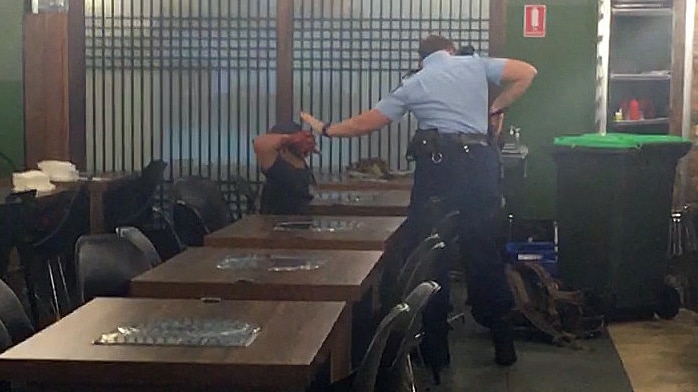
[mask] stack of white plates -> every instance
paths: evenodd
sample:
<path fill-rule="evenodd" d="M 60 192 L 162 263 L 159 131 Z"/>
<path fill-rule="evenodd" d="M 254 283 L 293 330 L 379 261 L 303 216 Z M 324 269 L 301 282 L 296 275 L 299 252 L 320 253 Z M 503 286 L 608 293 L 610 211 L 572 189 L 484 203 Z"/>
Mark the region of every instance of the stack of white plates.
<path fill-rule="evenodd" d="M 12 178 L 13 188 L 13 192 L 21 192 L 33 190 L 37 190 L 39 192 L 47 192 L 55 189 L 55 185 L 51 183 L 48 175 L 41 171 L 36 170 L 26 171 L 27 172 L 14 173 Z"/>
<path fill-rule="evenodd" d="M 40 170 L 48 175 L 51 181 L 56 182 L 70 182 L 77 181 L 79 177 L 79 174 L 74 164 L 68 162 L 52 160 L 48 160 L 37 163 Z"/>

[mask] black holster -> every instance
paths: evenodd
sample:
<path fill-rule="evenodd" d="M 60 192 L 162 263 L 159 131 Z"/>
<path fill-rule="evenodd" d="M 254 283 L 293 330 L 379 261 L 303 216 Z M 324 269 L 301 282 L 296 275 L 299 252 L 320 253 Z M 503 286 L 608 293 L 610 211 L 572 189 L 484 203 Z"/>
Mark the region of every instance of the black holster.
<path fill-rule="evenodd" d="M 426 156 L 430 157 L 435 154 L 439 153 L 439 134 L 437 129 L 428 129 L 426 130 L 419 130 L 415 133 L 408 146 L 406 153 L 406 159 L 409 161 L 413 161 L 420 157 Z"/>

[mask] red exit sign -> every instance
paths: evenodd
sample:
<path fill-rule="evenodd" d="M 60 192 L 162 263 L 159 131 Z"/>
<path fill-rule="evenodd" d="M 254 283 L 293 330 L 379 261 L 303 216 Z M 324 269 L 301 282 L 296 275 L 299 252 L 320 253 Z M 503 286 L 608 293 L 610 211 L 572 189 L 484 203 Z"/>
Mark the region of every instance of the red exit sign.
<path fill-rule="evenodd" d="M 525 5 L 523 37 L 546 37 L 546 5 Z"/>

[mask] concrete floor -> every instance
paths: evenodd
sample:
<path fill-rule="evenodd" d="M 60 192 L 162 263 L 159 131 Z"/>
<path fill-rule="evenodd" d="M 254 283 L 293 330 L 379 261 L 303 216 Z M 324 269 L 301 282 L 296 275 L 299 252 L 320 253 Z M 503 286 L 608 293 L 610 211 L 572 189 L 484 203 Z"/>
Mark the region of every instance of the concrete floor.
<path fill-rule="evenodd" d="M 674 320 L 654 320 L 610 325 L 604 335 L 594 339 L 583 341 L 583 349 L 579 350 L 567 347 L 558 347 L 542 342 L 529 341 L 522 339 L 517 340 L 518 362 L 510 368 L 500 368 L 493 363 L 493 351 L 487 331 L 468 318 L 464 324 L 455 324 L 450 338 L 453 364 L 442 373 L 443 383 L 435 387 L 429 373 L 418 365 L 415 369 L 419 391 L 514 392 L 585 392 L 589 391 L 618 392 L 698 392 L 698 314 L 684 309 Z"/>

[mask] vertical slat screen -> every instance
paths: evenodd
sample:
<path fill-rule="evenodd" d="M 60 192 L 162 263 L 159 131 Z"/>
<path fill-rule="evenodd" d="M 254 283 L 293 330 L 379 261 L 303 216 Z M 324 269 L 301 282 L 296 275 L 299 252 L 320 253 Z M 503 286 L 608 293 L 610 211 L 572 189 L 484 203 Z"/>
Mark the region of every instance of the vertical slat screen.
<path fill-rule="evenodd" d="M 153 159 L 163 159 L 169 163 L 169 176 L 174 177 L 189 174 L 199 174 L 222 180 L 234 175 L 255 179 L 257 172 L 251 145 L 254 136 L 265 131 L 271 124 L 275 111 L 276 36 L 275 27 L 276 0 L 86 0 L 87 102 L 87 158 L 89 171 L 137 171 Z"/>
<path fill-rule="evenodd" d="M 431 33 L 438 33 L 453 39 L 457 45 L 472 44 L 481 55 L 488 55 L 489 29 L 489 0 L 444 0 L 432 1 L 410 0 L 295 0 L 295 27 L 294 85 L 296 109 L 308 111 L 326 121 L 338 121 L 372 108 L 382 96 L 398 85 L 402 75 L 417 66 L 417 48 L 420 39 Z M 387 129 L 353 140 L 320 140 L 322 155 L 313 159 L 313 166 L 325 172 L 341 171 L 349 164 L 363 158 L 383 158 L 393 170 L 410 170 L 404 155 L 407 143 L 417 126 L 416 121 L 407 115 L 403 120 L 392 125 Z"/>
<path fill-rule="evenodd" d="M 276 0 L 86 0 L 87 120 L 86 142 L 88 171 L 137 171 L 154 159 L 165 159 L 169 164 L 169 178 L 198 173 L 222 181 L 233 175 L 240 175 L 254 181 L 259 179 L 252 147 L 252 139 L 273 125 L 276 108 Z M 398 84 L 401 76 L 417 65 L 416 50 L 420 38 L 431 32 L 447 35 L 460 45 L 472 44 L 481 55 L 488 55 L 489 0 L 294 0 L 294 110 L 308 110 L 323 119 L 337 121 L 373 107 L 378 100 Z M 322 155 L 313 158 L 312 165 L 323 171 L 338 171 L 360 158 L 379 157 L 389 162 L 392 170 L 410 169 L 404 158 L 406 144 L 418 124 L 408 116 L 390 128 L 356 140 L 321 141 Z"/>

